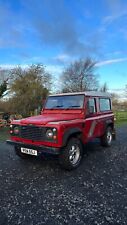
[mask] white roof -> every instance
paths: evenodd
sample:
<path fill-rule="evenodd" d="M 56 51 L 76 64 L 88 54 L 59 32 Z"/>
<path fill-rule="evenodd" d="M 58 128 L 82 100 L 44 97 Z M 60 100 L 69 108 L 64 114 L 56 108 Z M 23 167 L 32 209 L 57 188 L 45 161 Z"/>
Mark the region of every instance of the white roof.
<path fill-rule="evenodd" d="M 52 96 L 61 96 L 76 95 L 82 95 L 96 97 L 111 97 L 111 94 L 105 92 L 91 91 L 88 91 L 84 92 L 78 92 L 68 93 L 64 93 L 49 95 Z"/>

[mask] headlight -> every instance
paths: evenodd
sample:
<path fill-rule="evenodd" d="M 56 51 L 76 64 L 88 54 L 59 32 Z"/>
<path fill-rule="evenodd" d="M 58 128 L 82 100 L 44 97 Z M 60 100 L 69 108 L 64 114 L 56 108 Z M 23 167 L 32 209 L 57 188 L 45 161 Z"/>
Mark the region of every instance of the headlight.
<path fill-rule="evenodd" d="M 47 129 L 46 133 L 46 137 L 49 139 L 53 139 L 56 140 L 56 130 L 57 132 L 56 128 L 52 128 L 54 129 Z"/>
<path fill-rule="evenodd" d="M 47 138 L 52 138 L 53 136 L 53 131 L 50 129 L 46 131 L 46 134 Z"/>
<path fill-rule="evenodd" d="M 17 126 L 15 126 L 13 132 L 16 136 L 17 135 L 19 134 L 19 127 Z"/>

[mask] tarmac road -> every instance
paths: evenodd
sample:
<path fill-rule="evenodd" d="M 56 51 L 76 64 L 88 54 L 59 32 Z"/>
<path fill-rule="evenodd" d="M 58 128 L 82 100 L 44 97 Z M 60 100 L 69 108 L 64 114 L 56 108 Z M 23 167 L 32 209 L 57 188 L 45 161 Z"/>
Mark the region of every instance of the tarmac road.
<path fill-rule="evenodd" d="M 52 157 L 28 160 L 24 161 L 14 154 L 13 148 L 5 143 L 0 143 L 0 225 L 40 225 L 44 224 L 51 225 L 63 224 L 76 225 L 127 225 L 127 125 L 124 125 L 117 129 L 117 140 L 113 142 L 112 148 L 101 148 L 98 142 L 89 143 L 86 147 L 88 155 L 85 155 L 81 165 L 78 169 L 70 172 L 60 169 L 56 159 Z"/>

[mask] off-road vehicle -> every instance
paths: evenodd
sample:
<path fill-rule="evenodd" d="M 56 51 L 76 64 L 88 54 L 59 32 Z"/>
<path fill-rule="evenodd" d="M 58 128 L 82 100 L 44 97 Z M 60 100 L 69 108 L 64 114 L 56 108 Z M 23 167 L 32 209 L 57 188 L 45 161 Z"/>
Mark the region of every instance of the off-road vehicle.
<path fill-rule="evenodd" d="M 41 115 L 30 117 L 24 119 L 18 120 L 14 120 L 10 126 L 10 130 L 11 140 L 7 140 L 7 143 L 14 145 L 16 154 L 20 157 L 24 159 L 30 157 L 31 155 L 36 157 L 40 155 L 45 153 L 58 155 L 59 161 L 61 166 L 66 169 L 70 170 L 75 168 L 79 166 L 85 150 L 85 144 L 95 138 L 99 138 L 102 146 L 110 147 L 112 140 L 115 136 L 114 121 L 114 115 L 112 111 L 112 105 L 110 95 L 105 93 L 97 92 L 82 92 L 78 93 L 69 93 L 53 95 L 49 96 L 46 101 L 44 108 L 42 110 Z"/>

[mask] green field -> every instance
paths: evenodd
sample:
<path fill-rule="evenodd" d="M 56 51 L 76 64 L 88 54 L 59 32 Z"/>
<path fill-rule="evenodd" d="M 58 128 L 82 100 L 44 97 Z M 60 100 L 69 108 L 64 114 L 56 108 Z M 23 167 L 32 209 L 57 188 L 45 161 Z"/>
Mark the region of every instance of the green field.
<path fill-rule="evenodd" d="M 127 111 L 118 111 L 113 114 L 115 114 L 116 122 L 116 123 L 120 124 L 118 123 L 127 123 Z"/>

